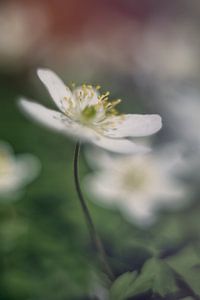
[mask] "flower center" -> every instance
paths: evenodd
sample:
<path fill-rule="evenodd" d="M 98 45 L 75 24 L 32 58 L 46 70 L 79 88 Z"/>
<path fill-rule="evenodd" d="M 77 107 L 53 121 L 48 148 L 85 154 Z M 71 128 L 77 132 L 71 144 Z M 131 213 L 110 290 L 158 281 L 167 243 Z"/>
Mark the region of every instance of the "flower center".
<path fill-rule="evenodd" d="M 143 170 L 139 169 L 134 170 L 132 169 L 133 170 L 128 170 L 124 175 L 122 179 L 122 183 L 126 190 L 133 191 L 138 191 L 143 189 L 148 181 L 149 181 L 149 178 L 148 173 Z"/>
<path fill-rule="evenodd" d="M 105 120 L 107 116 L 119 114 L 115 107 L 122 101 L 119 99 L 110 101 L 109 98 L 110 93 L 108 92 L 101 94 L 99 92 L 100 86 L 94 87 L 90 85 L 83 84 L 82 86 L 75 88 L 73 84 L 72 95 L 70 99 L 66 98 L 66 99 L 70 105 L 70 112 L 66 110 L 66 114 L 72 118 L 85 124 L 95 124 Z"/>
<path fill-rule="evenodd" d="M 88 120 L 88 121 L 92 119 L 96 116 L 97 112 L 97 108 L 94 104 L 93 106 L 89 106 L 85 107 L 86 108 L 82 111 L 82 115 L 83 119 Z"/>

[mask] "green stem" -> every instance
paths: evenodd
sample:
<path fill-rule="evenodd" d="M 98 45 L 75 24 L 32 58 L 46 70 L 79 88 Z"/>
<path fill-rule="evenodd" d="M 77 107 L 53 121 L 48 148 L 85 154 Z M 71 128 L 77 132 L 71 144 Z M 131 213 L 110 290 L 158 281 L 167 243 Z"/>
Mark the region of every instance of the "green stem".
<path fill-rule="evenodd" d="M 85 218 L 89 231 L 92 242 L 95 247 L 98 254 L 104 270 L 108 276 L 112 281 L 114 278 L 114 276 L 108 263 L 107 260 L 106 254 L 102 243 L 98 235 L 94 224 L 88 208 L 83 196 L 80 185 L 79 180 L 79 169 L 78 164 L 80 149 L 80 144 L 78 141 L 75 148 L 74 157 L 74 178 L 76 190 Z"/>

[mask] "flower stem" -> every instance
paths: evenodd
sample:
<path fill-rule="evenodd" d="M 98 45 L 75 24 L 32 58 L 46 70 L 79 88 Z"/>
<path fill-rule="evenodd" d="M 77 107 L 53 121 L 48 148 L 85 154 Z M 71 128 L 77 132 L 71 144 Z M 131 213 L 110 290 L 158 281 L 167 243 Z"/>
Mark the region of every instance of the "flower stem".
<path fill-rule="evenodd" d="M 80 144 L 78 141 L 76 144 L 74 155 L 74 178 L 76 190 L 85 218 L 89 231 L 92 242 L 95 247 L 98 254 L 103 267 L 104 271 L 108 276 L 110 280 L 114 280 L 114 276 L 110 267 L 107 261 L 107 259 L 105 251 L 102 243 L 98 235 L 94 224 L 88 208 L 83 196 L 80 185 L 79 180 L 79 169 L 78 164 L 80 149 Z"/>

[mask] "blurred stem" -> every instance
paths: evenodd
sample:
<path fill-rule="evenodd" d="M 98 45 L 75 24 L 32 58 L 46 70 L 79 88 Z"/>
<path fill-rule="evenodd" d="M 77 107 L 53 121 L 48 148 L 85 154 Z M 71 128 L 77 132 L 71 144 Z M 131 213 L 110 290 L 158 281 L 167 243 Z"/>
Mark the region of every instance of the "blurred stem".
<path fill-rule="evenodd" d="M 82 193 L 79 181 L 79 169 L 78 165 L 80 149 L 80 142 L 77 142 L 76 145 L 74 155 L 74 178 L 76 190 L 85 218 L 89 231 L 92 242 L 98 254 L 105 273 L 107 274 L 110 280 L 114 280 L 114 276 L 110 267 L 108 263 L 105 251 L 102 243 L 101 240 L 98 235 L 89 210 L 85 201 Z"/>

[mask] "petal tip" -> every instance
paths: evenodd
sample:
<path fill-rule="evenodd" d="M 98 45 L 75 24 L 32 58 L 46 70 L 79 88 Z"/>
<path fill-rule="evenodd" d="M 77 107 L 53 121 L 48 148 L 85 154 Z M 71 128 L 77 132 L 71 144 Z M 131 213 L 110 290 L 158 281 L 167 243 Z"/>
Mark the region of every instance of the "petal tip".
<path fill-rule="evenodd" d="M 53 72 L 52 71 L 46 68 L 38 68 L 37 70 L 37 74 L 40 79 L 42 80 L 44 77 L 45 76 L 49 73 Z"/>
<path fill-rule="evenodd" d="M 138 145 L 137 143 L 137 147 L 134 153 L 137 154 L 148 154 L 153 150 L 149 147 L 144 145 Z"/>
<path fill-rule="evenodd" d="M 161 129 L 163 125 L 162 118 L 161 116 L 157 114 L 158 115 L 155 115 L 157 123 L 158 129 L 159 131 Z"/>
<path fill-rule="evenodd" d="M 27 102 L 28 104 L 29 101 L 22 97 L 21 96 L 18 100 L 17 98 L 17 105 L 18 107 L 23 109 Z"/>
<path fill-rule="evenodd" d="M 151 134 L 153 134 L 159 131 L 163 126 L 162 118 L 161 116 L 157 114 L 153 114 L 152 116 L 151 114 L 151 121 L 154 129 Z"/>

